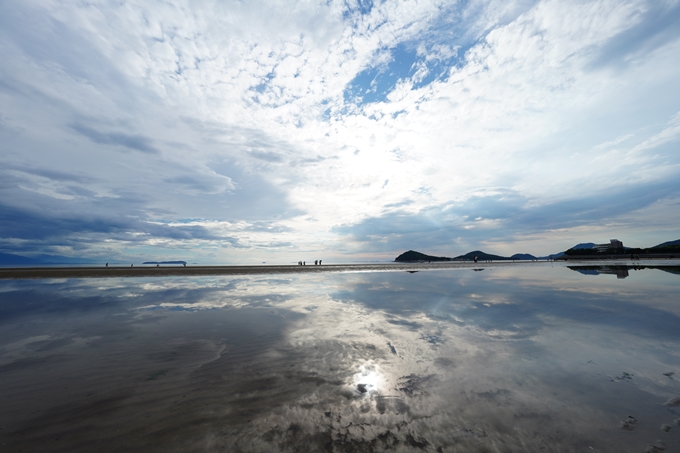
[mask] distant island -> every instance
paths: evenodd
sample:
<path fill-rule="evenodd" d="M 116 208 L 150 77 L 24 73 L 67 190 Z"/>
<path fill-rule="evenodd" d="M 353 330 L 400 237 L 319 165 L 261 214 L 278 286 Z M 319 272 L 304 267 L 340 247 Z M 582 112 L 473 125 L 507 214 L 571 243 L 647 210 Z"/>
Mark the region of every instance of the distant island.
<path fill-rule="evenodd" d="M 395 262 L 421 262 L 454 261 L 461 261 L 472 260 L 476 257 L 480 260 L 484 261 L 493 260 L 533 260 L 538 259 L 534 256 L 529 254 L 516 254 L 510 257 L 505 257 L 493 254 L 489 254 L 479 250 L 474 251 L 453 258 L 448 257 L 433 256 L 410 250 L 396 257 Z"/>
<path fill-rule="evenodd" d="M 481 261 L 504 261 L 555 259 L 595 259 L 610 256 L 616 256 L 621 258 L 633 256 L 641 256 L 647 258 L 680 258 L 680 239 L 666 242 L 647 248 L 627 247 L 619 240 L 613 239 L 608 243 L 603 244 L 589 243 L 580 243 L 565 251 L 559 252 L 546 256 L 536 256 L 526 253 L 518 253 L 509 257 L 492 254 L 477 250 L 455 257 L 434 256 L 411 250 L 403 253 L 396 258 L 394 262 L 430 262 L 453 261 L 467 261 L 477 259 Z"/>
<path fill-rule="evenodd" d="M 395 260 L 397 262 L 408 262 L 431 261 L 452 261 L 452 258 L 427 255 L 413 250 L 408 251 L 398 256 Z"/>

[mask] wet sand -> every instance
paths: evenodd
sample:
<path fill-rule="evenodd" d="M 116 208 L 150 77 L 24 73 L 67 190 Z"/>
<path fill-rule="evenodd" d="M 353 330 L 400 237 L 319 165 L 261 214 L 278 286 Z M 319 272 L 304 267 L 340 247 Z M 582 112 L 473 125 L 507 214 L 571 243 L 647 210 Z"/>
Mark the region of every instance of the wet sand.
<path fill-rule="evenodd" d="M 450 452 L 609 452 L 676 451 L 680 444 L 678 359 L 680 307 L 675 302 L 678 276 L 659 270 L 632 271 L 625 281 L 610 273 L 582 274 L 561 263 L 471 263 L 458 272 L 437 271 L 450 263 L 287 268 L 298 274 L 264 273 L 211 278 L 0 280 L 0 452 L 203 452 L 207 451 Z M 312 276 L 303 272 L 339 271 Z"/>
<path fill-rule="evenodd" d="M 122 266 L 96 267 L 46 267 L 24 268 L 8 268 L 0 269 L 0 279 L 85 278 L 130 277 L 148 277 L 230 275 L 312 273 L 319 272 L 414 271 L 432 269 L 447 269 L 530 264 L 538 264 L 538 262 L 506 262 L 484 263 L 460 262 L 447 262 L 443 263 L 388 263 L 358 264 L 304 265 L 263 265 L 241 266 L 192 266 L 182 267 L 176 266 L 158 267 L 146 266 L 126 267 Z"/>
<path fill-rule="evenodd" d="M 182 267 L 176 266 L 159 267 L 142 265 L 135 267 L 122 266 L 96 267 L 42 267 L 20 268 L 0 268 L 0 279 L 43 279 L 76 278 L 139 277 L 204 276 L 224 275 L 289 274 L 328 272 L 371 272 L 400 271 L 409 272 L 430 270 L 461 269 L 480 269 L 513 266 L 572 266 L 580 264 L 575 260 L 565 261 L 518 261 L 472 262 L 401 263 L 340 264 L 308 265 L 267 265 L 193 266 Z M 656 260 L 645 261 L 643 265 L 638 261 L 622 262 L 618 260 L 611 261 L 602 260 L 597 262 L 598 265 L 623 265 L 638 266 L 659 265 L 680 265 L 680 259 L 676 260 Z M 589 265 L 595 264 L 591 259 L 583 262 Z"/>

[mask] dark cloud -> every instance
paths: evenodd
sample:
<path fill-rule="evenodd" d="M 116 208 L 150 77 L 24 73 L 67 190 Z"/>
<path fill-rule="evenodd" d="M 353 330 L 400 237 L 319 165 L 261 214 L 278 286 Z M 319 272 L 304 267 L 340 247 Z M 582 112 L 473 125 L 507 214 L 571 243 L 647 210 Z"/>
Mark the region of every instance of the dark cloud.
<path fill-rule="evenodd" d="M 230 124 L 202 121 L 182 116 L 181 121 L 198 134 L 205 143 L 222 148 L 242 151 L 244 155 L 255 157 L 259 160 L 270 162 L 283 162 L 285 155 L 296 155 L 296 148 L 286 141 L 276 138 L 264 131 L 259 129 L 243 127 Z M 246 163 L 240 162 L 241 166 Z"/>
<path fill-rule="evenodd" d="M 516 235 L 553 229 L 592 225 L 647 207 L 670 196 L 680 195 L 680 182 L 673 179 L 644 184 L 620 186 L 574 199 L 536 206 L 532 206 L 529 199 L 512 190 L 496 191 L 488 195 L 475 195 L 461 203 L 451 203 L 424 209 L 417 213 L 399 211 L 387 212 L 380 216 L 366 219 L 357 224 L 335 227 L 332 231 L 337 234 L 350 236 L 353 240 L 363 244 L 367 251 L 396 251 L 416 248 L 435 251 L 449 250 L 455 238 L 463 236 L 468 244 L 475 244 L 481 241 L 511 239 Z M 478 218 L 495 221 L 497 225 L 477 228 L 475 224 Z"/>
<path fill-rule="evenodd" d="M 133 135 L 117 132 L 101 132 L 89 127 L 79 124 L 74 124 L 69 127 L 75 131 L 87 137 L 95 143 L 118 146 L 145 153 L 153 154 L 158 153 L 158 149 L 153 146 L 152 142 L 149 138 L 139 135 Z"/>
<path fill-rule="evenodd" d="M 36 212 L 0 204 L 0 246 L 4 250 L 16 253 L 41 252 L 52 246 L 67 246 L 82 250 L 91 247 L 95 248 L 105 240 L 115 240 L 133 243 L 142 242 L 152 238 L 161 238 L 177 240 L 216 240 L 226 242 L 238 247 L 238 238 L 227 236 L 217 236 L 203 226 L 195 225 L 171 225 L 149 222 L 147 219 L 129 216 L 105 216 L 101 215 L 69 212 Z M 17 239 L 22 241 L 21 245 L 13 245 Z"/>
<path fill-rule="evenodd" d="M 368 218 L 357 224 L 351 225 L 345 225 L 333 228 L 333 232 L 340 234 L 351 234 L 356 241 L 369 242 L 376 238 L 393 235 L 426 234 L 446 229 L 450 231 L 451 225 L 447 226 L 443 225 L 439 222 L 431 222 L 431 216 L 427 213 L 433 213 L 440 218 L 442 213 L 440 209 L 433 210 L 421 211 L 415 214 L 401 211 L 389 213 L 383 215 L 379 217 Z"/>
<path fill-rule="evenodd" d="M 0 190 L 7 189 L 13 189 L 17 187 L 24 179 L 16 175 L 6 171 L 0 170 Z"/>
<path fill-rule="evenodd" d="M 656 202 L 671 196 L 680 194 L 680 181 L 672 179 L 642 184 L 634 184 L 622 186 L 618 186 L 575 199 L 548 204 L 540 207 L 522 209 L 519 215 L 513 221 L 514 228 L 528 228 L 534 231 L 556 228 L 572 227 L 597 223 L 650 206 Z"/>
<path fill-rule="evenodd" d="M 73 233 L 77 234 L 85 232 L 108 233 L 124 230 L 125 223 L 115 218 L 105 222 L 95 218 L 88 219 L 83 216 L 75 216 L 59 217 L 52 213 L 34 212 L 0 204 L 0 237 L 27 240 L 42 240 L 67 236 Z"/>
<path fill-rule="evenodd" d="M 488 219 L 504 219 L 516 216 L 522 211 L 528 202 L 527 198 L 515 191 L 505 189 L 501 190 L 496 190 L 488 195 L 475 195 L 467 199 L 462 205 L 450 209 L 458 215 L 466 216 L 468 221 L 472 221 L 477 218 Z"/>
<path fill-rule="evenodd" d="M 16 170 L 24 173 L 36 175 L 42 177 L 56 181 L 65 182 L 88 183 L 92 183 L 98 181 L 97 179 L 79 172 L 67 172 L 46 168 L 41 168 L 37 166 L 31 166 L 20 164 L 5 163 L 5 170 Z"/>
<path fill-rule="evenodd" d="M 108 196 L 101 196 L 79 183 L 90 183 L 89 179 L 80 175 L 37 167 L 30 172 L 20 165 L 14 165 L 7 171 L 0 170 L 0 186 L 3 201 L 0 205 L 0 250 L 17 254 L 56 253 L 54 247 L 64 247 L 79 251 L 82 258 L 97 255 L 108 240 L 132 244 L 141 244 L 151 239 L 171 239 L 177 241 L 214 241 L 236 248 L 245 247 L 236 235 L 252 232 L 262 232 L 274 235 L 292 230 L 279 223 L 280 219 L 296 215 L 296 211 L 290 208 L 284 194 L 258 174 L 243 171 L 242 167 L 226 164 L 202 173 L 179 166 L 171 167 L 171 171 L 179 175 L 160 180 L 151 189 L 158 187 L 163 190 L 140 190 L 139 183 L 107 189 Z M 238 233 L 216 234 L 205 226 L 192 224 L 203 219 L 239 222 Z M 72 198 L 57 198 L 37 192 L 41 188 L 30 175 L 49 177 L 58 184 L 50 184 L 46 189 Z M 290 243 L 271 239 L 262 241 L 254 247 L 291 247 Z M 216 213 L 215 206 L 223 208 Z"/>
<path fill-rule="evenodd" d="M 96 196 L 96 193 L 92 191 L 82 187 L 73 185 L 69 185 L 57 190 L 57 193 L 88 198 L 92 198 Z"/>

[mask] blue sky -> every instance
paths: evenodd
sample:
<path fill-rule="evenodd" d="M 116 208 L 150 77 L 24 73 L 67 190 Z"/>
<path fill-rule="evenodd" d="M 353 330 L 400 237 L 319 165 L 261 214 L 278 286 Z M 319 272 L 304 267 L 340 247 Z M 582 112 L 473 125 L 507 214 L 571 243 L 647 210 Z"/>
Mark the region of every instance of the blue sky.
<path fill-rule="evenodd" d="M 176 259 L 206 263 L 283 263 L 322 258 L 327 262 L 392 259 L 407 249 L 452 257 L 478 248 L 497 254 L 558 252 L 580 242 L 605 242 L 616 237 L 628 245 L 648 247 L 680 236 L 680 1 L 322 1 L 282 2 L 182 1 L 30 1 L 0 3 L 0 253 L 53 254 L 125 261 Z"/>

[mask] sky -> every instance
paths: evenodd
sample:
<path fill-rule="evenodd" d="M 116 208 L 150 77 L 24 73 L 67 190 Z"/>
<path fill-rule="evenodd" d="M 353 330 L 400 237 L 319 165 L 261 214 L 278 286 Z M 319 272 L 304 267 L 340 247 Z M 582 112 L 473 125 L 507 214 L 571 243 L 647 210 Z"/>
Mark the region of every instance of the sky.
<path fill-rule="evenodd" d="M 649 247 L 680 236 L 680 0 L 543 1 L 515 0 L 443 1 L 210 1 L 94 0 L 86 1 L 4 0 L 0 2 L 0 252 L 30 256 L 46 254 L 125 262 L 180 259 L 205 264 L 281 264 L 322 259 L 327 263 L 391 260 L 408 249 L 441 256 L 455 256 L 478 249 L 491 253 L 548 255 L 582 242 L 604 243 L 615 237 L 628 246 Z"/>

